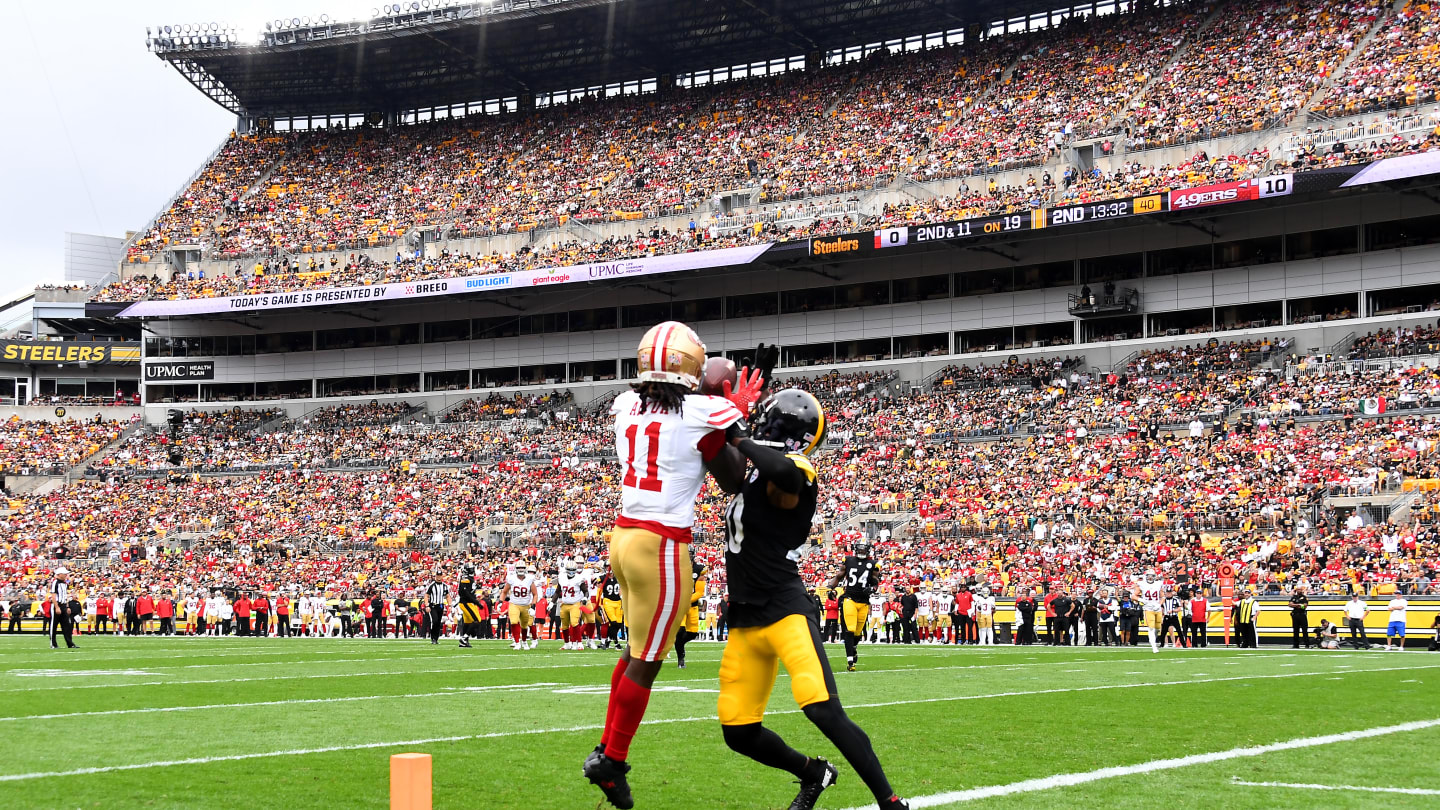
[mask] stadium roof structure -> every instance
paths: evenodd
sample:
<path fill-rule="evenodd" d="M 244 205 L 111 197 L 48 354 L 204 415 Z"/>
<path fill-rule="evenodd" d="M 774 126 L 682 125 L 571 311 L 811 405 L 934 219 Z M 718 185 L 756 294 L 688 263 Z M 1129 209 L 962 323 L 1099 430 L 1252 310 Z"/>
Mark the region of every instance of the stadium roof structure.
<path fill-rule="evenodd" d="M 702 0 L 491 0 L 463 3 L 446 0 L 409 1 L 384 5 L 371 20 L 345 23 L 294 18 L 267 24 L 260 44 L 246 43 L 216 24 L 157 29 L 149 47 L 215 101 L 240 116 L 275 119 L 413 110 L 678 75 L 712 68 L 829 51 L 937 31 L 961 29 L 1053 9 L 1057 0 Z"/>

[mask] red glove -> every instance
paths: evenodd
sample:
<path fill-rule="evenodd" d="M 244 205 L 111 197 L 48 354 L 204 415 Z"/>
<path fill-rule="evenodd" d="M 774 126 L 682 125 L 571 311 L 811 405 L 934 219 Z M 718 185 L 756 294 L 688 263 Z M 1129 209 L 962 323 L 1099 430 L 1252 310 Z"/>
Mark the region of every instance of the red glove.
<path fill-rule="evenodd" d="M 740 369 L 733 391 L 731 384 L 728 380 L 722 383 L 722 396 L 736 406 L 744 416 L 748 418 L 752 408 L 761 398 L 761 394 L 764 384 L 763 375 L 759 369 L 750 370 L 747 366 Z"/>

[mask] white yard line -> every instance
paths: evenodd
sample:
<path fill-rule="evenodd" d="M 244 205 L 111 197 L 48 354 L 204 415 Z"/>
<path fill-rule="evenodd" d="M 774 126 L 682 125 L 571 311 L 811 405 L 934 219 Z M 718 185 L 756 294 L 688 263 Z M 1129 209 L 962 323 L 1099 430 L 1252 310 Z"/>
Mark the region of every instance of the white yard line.
<path fill-rule="evenodd" d="M 0 775 L 0 782 L 20 781 L 44 778 L 86 775 L 153 768 L 266 758 L 382 748 L 403 747 L 440 743 L 544 734 L 568 733 L 601 730 L 603 725 L 588 724 L 558 728 L 514 730 L 476 734 L 351 744 L 313 748 L 202 757 L 179 760 L 167 760 L 87 768 L 64 771 L 38 772 Z M 911 700 L 888 701 L 847 705 L 849 710 L 885 707 L 1051 694 L 1210 683 L 1217 682 L 1265 679 L 1295 678 L 1331 674 L 1328 672 L 1294 673 L 1128 684 L 1006 692 L 980 695 L 970 695 Z M 664 725 L 681 723 L 717 721 L 718 717 L 713 715 L 691 717 L 646 719 L 645 725 Z M 1384 728 L 1392 729 L 1383 733 L 1420 728 L 1440 725 L 1440 719 Z M 1386 672 L 1400 670 L 1440 668 L 1440 664 L 1411 667 L 1395 667 L 1354 672 L 1346 674 L 1362 674 L 1366 672 Z M 767 712 L 767 715 L 789 715 L 803 713 L 799 708 Z M 1366 736 L 1379 736 L 1375 729 L 1368 732 L 1348 732 L 1357 735 L 1356 740 Z M 975 790 L 1003 790 L 993 795 L 1006 795 L 1004 789 L 1013 786 L 998 786 L 994 788 L 983 788 Z M 1272 746 L 1263 746 L 1255 749 L 1234 749 L 1238 751 L 1254 750 L 1265 754 Z M 1132 772 L 1138 773 L 1162 768 L 1151 768 L 1142 765 L 1126 767 L 1143 769 Z M 936 803 L 919 803 L 912 799 L 912 807 L 929 807 Z M 221 704 L 224 709 L 245 704 Z M 1201 759 L 1185 764 L 1198 764 L 1205 761 L 1219 761 Z M 1117 770 L 1112 768 L 1091 773 L 1099 773 Z M 944 803 L 969 799 L 947 799 Z M 1062 782 L 1050 786 L 1057 787 L 1070 783 Z M 1094 777 L 1074 782 L 1093 781 Z M 1048 779 L 1066 779 L 1064 775 Z M 1161 762 L 1176 762 L 1182 760 L 1162 760 Z M 920 802 L 926 802 L 928 798 L 920 798 Z M 1188 756 L 1183 760 L 1197 759 Z M 1298 744 L 1289 747 L 1305 747 Z M 952 794 L 936 794 L 944 797 Z M 1198 755 L 1203 757 L 1216 755 Z M 1045 780 L 1030 780 L 1036 782 Z"/>
<path fill-rule="evenodd" d="M 1255 757 L 1277 752 L 1347 742 L 1436 727 L 1440 727 L 1440 718 L 1319 736 L 1300 738 L 1269 744 L 1146 762 L 1132 765 L 1109 767 L 1087 772 L 1062 774 L 1001 785 L 996 785 L 908 798 L 910 808 L 938 807 L 982 799 L 1068 787 L 1108 779 L 1175 769 L 1241 758 Z M 850 810 L 871 810 L 873 804 Z"/>
<path fill-rule="evenodd" d="M 0 689 L 1 693 L 107 688 L 112 689 L 166 685 L 203 684 L 278 680 L 392 676 L 418 674 L 482 672 L 509 670 L 535 670 L 580 667 L 612 667 L 614 663 L 607 657 L 599 662 L 589 655 L 577 660 L 573 654 L 557 654 L 547 657 L 567 659 L 568 663 L 536 666 L 458 667 L 454 668 L 373 672 L 285 674 L 237 678 L 150 681 L 122 683 L 97 683 Z M 847 673 L 847 677 L 855 674 L 989 669 L 1002 670 L 1058 666 L 1073 666 L 1078 663 L 1116 663 L 1157 661 L 1152 657 L 1104 662 L 1074 660 L 1011 664 L 978 664 L 931 667 L 907 667 L 903 669 L 860 670 L 856 673 Z M 287 662 L 299 666 L 340 662 L 333 659 L 319 662 L 307 661 Z M 520 652 L 513 660 L 533 659 L 540 657 Z M 97 675 L 76 675 L 75 678 L 116 677 Z M 443 656 L 442 660 L 460 660 L 465 656 Z M 146 671 L 178 667 L 145 667 Z M 697 660 L 714 662 L 720 659 L 703 658 Z M 486 658 L 479 661 L 499 660 L 503 659 Z M 1146 674 L 1141 672 L 1125 673 L 1135 675 Z M 286 662 L 265 662 L 269 665 Z"/>
<path fill-rule="evenodd" d="M 1239 786 L 1283 788 L 1311 790 L 1334 791 L 1351 791 L 1402 794 L 1428 796 L 1440 796 L 1440 790 L 1429 789 L 1339 785 L 1330 785 L 1276 782 L 1255 782 L 1245 781 L 1237 779 L 1232 780 L 1231 784 Z"/>
<path fill-rule="evenodd" d="M 395 699 L 400 700 L 434 697 L 456 697 L 473 695 L 479 693 L 527 691 L 567 685 L 559 682 L 541 682 L 528 684 L 478 686 L 437 692 L 337 697 L 330 698 L 296 699 L 251 702 L 108 710 L 9 717 L 0 717 L 0 722 L 31 721 L 65 719 L 85 717 L 184 712 L 286 705 L 325 704 Z"/>

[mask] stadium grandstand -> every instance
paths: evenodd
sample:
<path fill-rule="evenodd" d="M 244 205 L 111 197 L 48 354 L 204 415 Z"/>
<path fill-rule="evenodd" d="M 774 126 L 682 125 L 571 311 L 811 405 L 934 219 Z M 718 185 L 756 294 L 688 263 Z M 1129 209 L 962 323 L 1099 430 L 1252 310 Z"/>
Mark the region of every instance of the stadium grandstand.
<path fill-rule="evenodd" d="M 80 557 L 135 556 L 158 539 L 364 552 L 380 538 L 445 546 L 596 543 L 605 524 L 591 498 L 610 483 L 606 405 L 636 372 L 631 347 L 648 326 L 671 317 L 692 324 L 716 351 L 743 362 L 758 341 L 781 346 L 780 378 L 801 381 L 835 411 L 826 470 L 847 484 L 822 505 L 824 541 L 864 534 L 933 539 L 942 558 L 966 537 L 971 564 L 1003 547 L 1024 558 L 1048 525 L 1087 542 L 1080 554 L 1106 558 L 1123 538 L 1170 538 L 1203 580 L 1230 550 L 1253 555 L 1278 531 L 1297 549 L 1256 582 L 1306 574 L 1337 588 L 1372 578 L 1428 579 L 1436 547 L 1360 571 L 1314 569 L 1294 529 L 1365 516 L 1365 542 L 1398 513 L 1417 525 L 1430 468 L 1434 335 L 1440 296 L 1437 110 L 1431 5 L 1352 2 L 1095 3 L 987 19 L 981 2 L 927 32 L 908 3 L 790 8 L 767 24 L 724 28 L 726 10 L 680 16 L 666 3 L 577 3 L 395 5 L 368 23 L 275 21 L 254 47 L 219 29 L 191 37 L 155 28 L 146 45 L 237 118 L 237 127 L 186 188 L 127 244 L 117 281 L 91 290 L 86 317 L 145 330 L 140 391 L 19 404 L 102 406 L 61 420 L 32 408 L 6 423 L 10 558 L 55 546 Z M 1201 489 L 1182 489 L 1198 451 L 1236 465 Z M 57 531 L 109 499 L 136 505 L 88 531 Z M 1352 424 L 1380 433 L 1338 458 L 1326 450 Z M 288 493 L 257 512 L 246 498 L 257 488 Z M 997 590 L 1016 585 L 1004 561 L 986 573 Z M 381 511 L 375 489 L 417 488 Z M 445 506 L 420 513 L 400 505 L 422 493 Z M 514 30 L 555 46 L 512 50 Z M 717 536 L 719 505 L 710 504 L 703 533 Z M 1279 453 L 1288 462 L 1254 468 L 1246 459 Z M 498 44 L 475 51 L 477 29 Z M 1006 482 L 976 486 L 1003 467 Z"/>
<path fill-rule="evenodd" d="M 40 349 L 0 361 L 0 597 L 38 626 L 50 573 L 65 564 L 82 592 L 311 593 L 339 612 L 358 597 L 387 599 L 384 616 L 417 616 L 432 575 L 476 565 L 476 585 L 495 605 L 517 558 L 552 574 L 565 559 L 605 560 L 619 482 L 612 401 L 637 377 L 640 336 L 663 320 L 691 325 L 710 351 L 745 365 L 763 344 L 780 347 L 773 385 L 807 389 L 827 410 L 827 435 L 813 462 L 822 485 L 802 577 L 819 589 L 862 541 L 889 574 L 880 610 L 914 587 L 994 594 L 1006 643 L 1017 637 L 1017 598 L 1129 588 L 1146 575 L 1226 601 L 1252 590 L 1278 618 L 1298 585 L 1316 600 L 1411 598 L 1411 646 L 1429 641 L 1440 587 L 1440 5 L 1416 0 L 1091 0 L 1087 2 L 932 0 L 665 3 L 658 0 L 501 0 L 383 4 L 369 20 L 274 19 L 254 44 L 222 25 L 150 29 L 145 45 L 237 121 L 206 163 L 125 245 L 113 279 L 69 294 L 82 300 Z M 708 480 L 696 508 L 693 552 L 723 594 L 727 496 Z M 79 377 L 110 380 L 88 389 L 64 363 L 81 319 L 114 341 Z M 1289 642 L 1290 627 L 1271 617 L 1261 639 Z"/>

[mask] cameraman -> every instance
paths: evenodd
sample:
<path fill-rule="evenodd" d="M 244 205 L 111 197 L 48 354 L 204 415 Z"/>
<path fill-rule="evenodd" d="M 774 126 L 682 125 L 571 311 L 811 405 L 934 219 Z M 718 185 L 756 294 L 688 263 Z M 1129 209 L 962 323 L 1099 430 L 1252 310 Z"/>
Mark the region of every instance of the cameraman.
<path fill-rule="evenodd" d="M 1315 630 L 1315 635 L 1319 649 L 1337 650 L 1339 645 L 1337 627 L 1326 619 L 1322 619 L 1319 626 Z"/>

